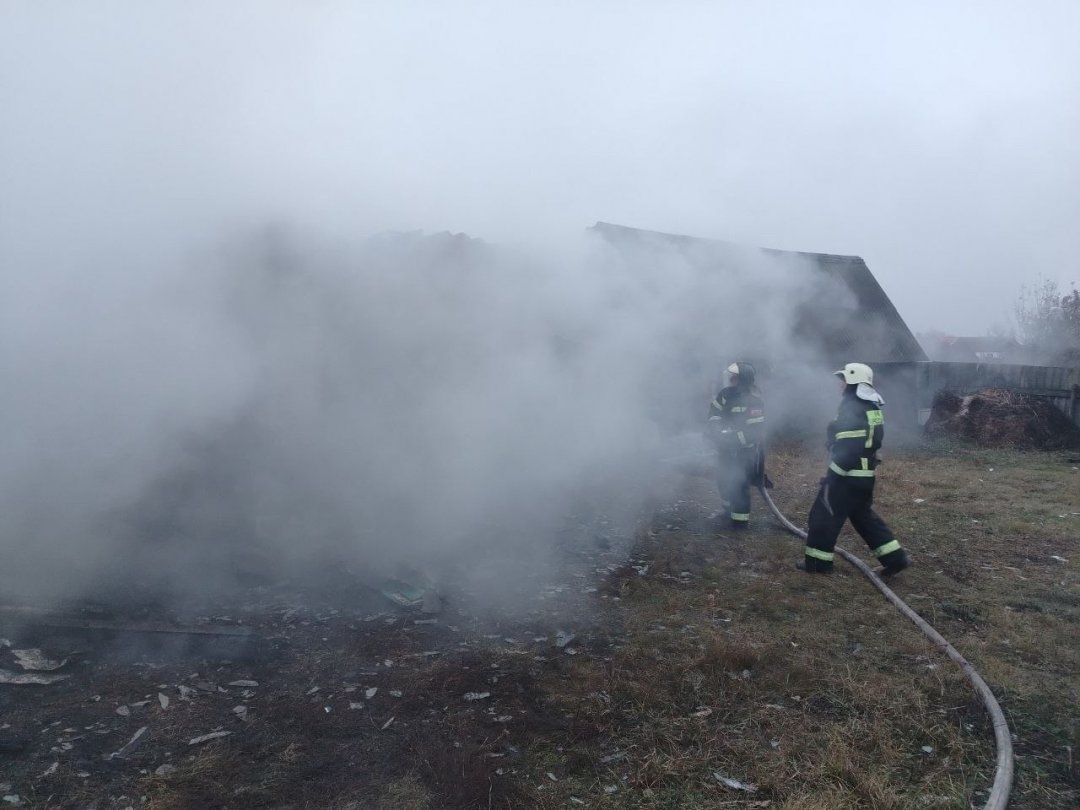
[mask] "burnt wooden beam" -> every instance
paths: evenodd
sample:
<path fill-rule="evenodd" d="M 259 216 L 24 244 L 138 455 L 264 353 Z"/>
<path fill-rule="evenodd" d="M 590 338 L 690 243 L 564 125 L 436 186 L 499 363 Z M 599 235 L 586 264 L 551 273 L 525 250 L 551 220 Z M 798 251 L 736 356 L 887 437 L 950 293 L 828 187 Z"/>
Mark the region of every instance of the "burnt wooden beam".
<path fill-rule="evenodd" d="M 40 608 L 25 606 L 0 606 L 0 625 L 15 625 L 63 629 L 129 633 L 227 637 L 248 639 L 254 636 L 251 629 L 243 626 L 203 624 L 199 625 L 179 625 L 162 622 L 128 621 L 85 618 L 70 614 L 56 613 Z"/>

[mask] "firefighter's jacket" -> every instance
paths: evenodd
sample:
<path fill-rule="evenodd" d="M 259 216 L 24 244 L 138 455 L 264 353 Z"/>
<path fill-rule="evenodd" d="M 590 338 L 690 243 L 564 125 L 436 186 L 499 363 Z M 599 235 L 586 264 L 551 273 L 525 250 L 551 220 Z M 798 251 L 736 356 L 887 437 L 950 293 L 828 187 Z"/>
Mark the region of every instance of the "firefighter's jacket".
<path fill-rule="evenodd" d="M 877 453 L 882 444 L 884 435 L 883 401 L 874 389 L 868 386 L 850 386 L 843 394 L 836 419 L 831 422 L 827 429 L 827 444 L 830 450 L 829 471 L 836 475 L 872 483 L 879 460 Z"/>
<path fill-rule="evenodd" d="M 709 410 L 709 424 L 713 438 L 719 443 L 726 443 L 734 450 L 748 450 L 760 448 L 763 442 L 765 415 L 763 400 L 757 390 L 734 386 L 730 386 L 721 390 L 711 402 Z"/>

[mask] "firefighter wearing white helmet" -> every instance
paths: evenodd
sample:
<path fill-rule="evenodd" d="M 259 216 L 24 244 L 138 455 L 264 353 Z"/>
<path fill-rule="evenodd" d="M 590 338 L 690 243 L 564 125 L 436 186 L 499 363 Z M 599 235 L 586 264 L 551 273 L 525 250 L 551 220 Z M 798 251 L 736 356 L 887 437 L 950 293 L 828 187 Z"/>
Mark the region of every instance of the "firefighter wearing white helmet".
<path fill-rule="evenodd" d="M 884 436 L 883 399 L 873 386 L 873 370 L 865 364 L 849 363 L 834 373 L 842 382 L 842 394 L 837 416 L 827 427 L 827 445 L 830 451 L 829 468 L 810 511 L 804 561 L 796 567 L 811 573 L 828 573 L 832 572 L 835 543 L 844 523 L 848 520 L 882 564 L 881 575 L 893 575 L 910 565 L 906 553 L 889 528 L 872 507 L 878 455 Z"/>
<path fill-rule="evenodd" d="M 860 363 L 847 363 L 844 368 L 834 372 L 835 375 L 842 378 L 847 385 L 855 385 L 864 384 L 869 386 L 873 386 L 873 371 L 870 366 Z"/>
<path fill-rule="evenodd" d="M 763 398 L 755 385 L 755 370 L 749 362 L 735 362 L 728 367 L 729 385 L 721 390 L 710 404 L 708 419 L 711 437 L 718 450 L 718 487 L 726 509 L 725 528 L 745 529 L 749 526 L 751 485 L 764 483 L 764 461 L 763 442 L 765 415 Z"/>

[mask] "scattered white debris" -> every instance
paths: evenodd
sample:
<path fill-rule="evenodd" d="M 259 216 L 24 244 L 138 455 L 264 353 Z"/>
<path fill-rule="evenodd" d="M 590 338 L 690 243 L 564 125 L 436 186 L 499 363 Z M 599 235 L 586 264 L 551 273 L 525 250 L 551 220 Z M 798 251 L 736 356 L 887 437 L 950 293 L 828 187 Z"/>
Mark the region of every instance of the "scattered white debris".
<path fill-rule="evenodd" d="M 380 730 L 385 730 L 389 728 L 393 723 L 396 717 L 391 716 L 389 720 L 384 723 Z"/>
<path fill-rule="evenodd" d="M 108 761 L 118 758 L 124 758 L 139 745 L 142 738 L 148 729 L 148 727 L 144 726 L 139 729 L 125 745 L 117 751 L 103 757 Z"/>
<path fill-rule="evenodd" d="M 510 715 L 501 715 L 494 718 L 494 721 L 498 723 L 507 723 L 509 722 L 514 718 Z"/>
<path fill-rule="evenodd" d="M 237 687 L 245 687 L 249 688 L 258 687 L 259 683 L 254 680 L 242 680 L 233 681 L 228 683 L 228 686 Z M 180 687 L 182 692 L 186 687 Z"/>
<path fill-rule="evenodd" d="M 188 742 L 189 746 L 201 744 L 210 741 L 228 736 L 233 733 L 229 731 L 216 731 L 193 738 Z"/>
<path fill-rule="evenodd" d="M 394 666 L 394 662 L 390 659 L 386 659 L 382 662 L 384 667 L 390 668 Z"/>
<path fill-rule="evenodd" d="M 20 796 L 17 794 L 9 794 L 3 796 L 2 799 L 7 804 L 18 807 L 18 806 L 22 806 L 23 803 Z"/>
<path fill-rule="evenodd" d="M 547 772 L 546 775 L 552 782 L 556 782 L 558 781 L 556 776 L 551 772 Z"/>
<path fill-rule="evenodd" d="M 54 660 L 46 657 L 40 649 L 12 649 L 12 653 L 23 670 L 42 672 L 49 672 L 57 670 L 66 665 L 69 659 Z"/>
<path fill-rule="evenodd" d="M 571 803 L 584 806 L 587 803 L 581 799 L 577 797 L 571 796 L 569 799 Z"/>
<path fill-rule="evenodd" d="M 320 691 L 320 687 L 316 686 L 311 688 L 311 689 L 307 691 L 306 695 L 310 696 L 315 694 L 319 692 Z"/>
<path fill-rule="evenodd" d="M 121 705 L 115 709 L 115 713 L 121 716 L 126 717 L 131 715 L 130 708 L 126 705 Z"/>
<path fill-rule="evenodd" d="M 12 646 L 12 642 L 6 638 L 0 638 L 0 648 L 8 648 Z"/>
<path fill-rule="evenodd" d="M 713 775 L 718 781 L 727 787 L 736 790 L 747 792 L 756 792 L 758 788 L 756 785 L 728 777 L 718 772 L 714 772 Z"/>
<path fill-rule="evenodd" d="M 239 719 L 243 721 L 247 721 L 248 708 L 244 705 L 238 705 L 232 708 L 232 712 Z"/>
<path fill-rule="evenodd" d="M 560 630 L 556 634 L 555 643 L 558 648 L 564 648 L 576 639 L 577 635 Z"/>
<path fill-rule="evenodd" d="M 609 795 L 613 794 L 617 792 L 617 785 L 609 785 L 604 787 L 604 793 Z"/>
<path fill-rule="evenodd" d="M 190 701 L 193 694 L 195 690 L 185 685 L 179 685 L 177 688 L 180 694 L 180 699 L 184 701 Z"/>
<path fill-rule="evenodd" d="M 350 710 L 359 710 L 364 708 L 365 704 L 362 702 L 350 702 L 349 705 Z"/>
<path fill-rule="evenodd" d="M 165 776 L 174 773 L 178 770 L 176 766 L 167 763 L 161 765 L 155 769 L 154 774 L 158 776 Z"/>
<path fill-rule="evenodd" d="M 42 777 L 46 777 L 56 773 L 58 768 L 59 764 L 58 762 L 54 762 L 42 773 Z"/>
<path fill-rule="evenodd" d="M 485 699 L 490 697 L 490 692 L 467 692 L 464 696 L 464 700 L 469 701 L 473 701 Z"/>
<path fill-rule="evenodd" d="M 1062 563 L 1068 563 L 1068 559 L 1062 557 L 1057 555 L 1050 555 L 1052 559 L 1058 561 Z"/>
<path fill-rule="evenodd" d="M 925 502 L 925 499 L 921 498 L 915 498 L 914 501 L 915 504 L 920 504 Z"/>
<path fill-rule="evenodd" d="M 702 718 L 710 716 L 713 712 L 712 708 L 706 707 L 692 713 L 692 717 Z"/>
<path fill-rule="evenodd" d="M 169 708 L 170 700 L 168 696 L 161 692 L 158 692 L 158 700 L 162 710 Z"/>
<path fill-rule="evenodd" d="M 929 754 L 933 752 L 933 747 L 928 745 L 926 745 L 921 747 L 921 751 L 925 753 Z"/>
<path fill-rule="evenodd" d="M 65 674 L 51 673 L 33 673 L 29 672 L 19 673 L 7 670 L 0 669 L 0 684 L 19 685 L 49 685 L 68 678 L 71 676 Z"/>
<path fill-rule="evenodd" d="M 368 688 L 365 692 L 366 699 L 370 700 L 375 697 L 378 691 L 378 687 L 371 687 L 373 688 Z"/>

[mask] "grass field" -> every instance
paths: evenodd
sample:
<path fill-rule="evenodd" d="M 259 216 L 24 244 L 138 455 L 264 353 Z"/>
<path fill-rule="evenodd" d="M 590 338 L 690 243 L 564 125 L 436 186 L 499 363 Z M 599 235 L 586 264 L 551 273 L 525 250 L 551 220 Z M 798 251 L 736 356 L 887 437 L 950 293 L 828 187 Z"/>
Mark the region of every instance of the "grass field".
<path fill-rule="evenodd" d="M 690 573 L 683 584 L 628 575 L 613 583 L 629 643 L 608 661 L 585 660 L 544 687 L 591 732 L 571 746 L 564 739 L 547 752 L 549 769 L 569 759 L 583 764 L 541 791 L 540 807 L 562 806 L 569 796 L 586 796 L 591 807 L 964 807 L 984 796 L 993 779 L 992 734 L 983 709 L 957 671 L 850 567 L 831 578 L 809 578 L 790 569 L 801 548 L 759 515 L 755 532 L 732 539 L 712 537 L 701 524 L 715 498 L 705 481 L 693 481 L 672 513 L 659 518 L 653 535 L 642 541 L 653 572 Z M 1062 456 L 981 451 L 941 446 L 891 456 L 881 473 L 877 503 L 916 563 L 893 587 L 972 661 L 998 694 L 1015 736 L 1017 776 L 1012 807 L 1075 807 L 1080 796 L 1075 763 L 1080 699 L 1080 594 L 1076 574 L 1080 540 L 1080 473 Z M 793 448 L 774 454 L 771 465 L 780 507 L 791 517 L 805 516 L 816 487 L 820 462 Z M 753 794 L 718 787 L 714 772 L 757 786 Z M 840 544 L 865 554 L 861 540 L 846 532 Z M 604 770 L 595 760 L 616 751 L 626 755 Z M 604 783 L 618 791 L 601 798 Z"/>

